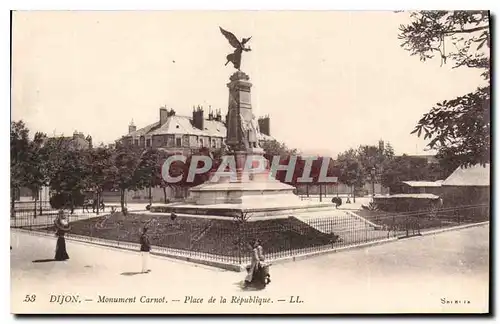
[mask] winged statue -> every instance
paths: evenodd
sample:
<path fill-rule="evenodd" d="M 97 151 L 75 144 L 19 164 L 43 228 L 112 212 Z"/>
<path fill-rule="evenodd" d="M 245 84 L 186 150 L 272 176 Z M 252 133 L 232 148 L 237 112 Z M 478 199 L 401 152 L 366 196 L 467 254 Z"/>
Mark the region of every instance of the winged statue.
<path fill-rule="evenodd" d="M 247 52 L 252 50 L 248 47 L 245 47 L 245 45 L 252 37 L 246 38 L 242 38 L 241 43 L 234 34 L 219 27 L 221 32 L 226 38 L 229 42 L 231 46 L 235 48 L 234 52 L 226 56 L 227 60 L 226 65 L 230 62 L 232 62 L 235 69 L 240 70 L 242 52 L 245 51 Z"/>

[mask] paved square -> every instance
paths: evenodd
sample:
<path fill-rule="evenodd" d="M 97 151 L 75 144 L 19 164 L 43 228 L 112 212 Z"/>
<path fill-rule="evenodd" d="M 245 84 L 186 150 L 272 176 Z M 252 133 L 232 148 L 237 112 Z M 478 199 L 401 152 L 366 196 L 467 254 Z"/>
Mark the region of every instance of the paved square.
<path fill-rule="evenodd" d="M 150 261 L 151 274 L 135 274 L 141 266 L 139 253 L 92 245 L 66 240 L 70 260 L 63 262 L 32 262 L 53 258 L 56 239 L 11 230 L 11 311 L 17 313 L 69 313 L 73 312 L 110 313 L 114 312 L 181 313 L 287 313 L 310 312 L 332 313 L 389 312 L 488 312 L 489 254 L 489 226 L 482 226 L 408 239 L 361 249 L 329 254 L 295 262 L 272 265 L 271 271 L 273 282 L 263 291 L 243 291 L 240 286 L 245 273 L 238 273 L 166 258 L 153 256 Z M 98 302 L 99 295 L 109 297 L 136 297 L 137 302 L 132 304 Z M 78 302 L 60 304 L 49 300 L 56 295 L 78 295 Z M 140 303 L 141 296 L 164 298 L 167 303 Z M 238 297 L 254 297 L 254 304 L 240 304 Z M 36 302 L 22 302 L 27 295 L 36 295 Z M 270 298 L 272 303 L 259 305 L 259 298 Z M 292 296 L 299 296 L 299 303 L 290 303 Z M 216 303 L 207 303 L 211 295 L 216 299 Z M 226 298 L 227 303 L 220 303 L 221 296 Z"/>

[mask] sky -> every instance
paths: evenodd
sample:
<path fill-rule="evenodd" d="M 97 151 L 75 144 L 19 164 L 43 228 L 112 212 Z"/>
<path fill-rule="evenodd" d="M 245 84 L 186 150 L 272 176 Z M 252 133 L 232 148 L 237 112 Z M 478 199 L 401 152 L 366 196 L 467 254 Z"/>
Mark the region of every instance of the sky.
<path fill-rule="evenodd" d="M 228 96 L 227 82 L 234 69 L 224 58 L 233 50 L 219 31 L 219 26 L 232 32 L 239 38 L 253 36 L 248 44 L 253 51 L 243 54 L 242 70 L 248 74 L 252 83 L 252 106 L 256 116 L 269 115 L 271 119 L 271 135 L 288 146 L 308 153 L 335 156 L 342 151 L 362 145 L 376 145 L 380 139 L 391 143 L 397 154 L 425 154 L 425 141 L 410 133 L 420 118 L 438 102 L 470 92 L 483 82 L 477 70 L 464 68 L 452 69 L 451 64 L 442 66 L 439 59 L 423 62 L 402 49 L 398 37 L 398 27 L 409 22 L 408 13 L 373 11 L 276 11 L 202 12 L 144 11 L 140 12 L 110 11 L 103 12 L 77 11 L 43 12 L 14 12 L 12 30 L 12 87 L 11 96 L 12 120 L 23 120 L 32 132 L 41 131 L 51 135 L 70 135 L 76 130 L 92 136 L 95 143 L 111 143 L 127 133 L 131 121 L 140 128 L 159 120 L 159 107 L 173 108 L 180 115 L 191 115 L 193 105 L 202 105 L 227 112 Z"/>

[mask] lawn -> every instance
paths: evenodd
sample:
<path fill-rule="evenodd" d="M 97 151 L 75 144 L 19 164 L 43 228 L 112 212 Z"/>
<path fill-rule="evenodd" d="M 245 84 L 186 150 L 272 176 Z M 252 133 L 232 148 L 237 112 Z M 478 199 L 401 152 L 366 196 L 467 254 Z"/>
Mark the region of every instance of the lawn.
<path fill-rule="evenodd" d="M 242 253 L 247 255 L 249 251 L 248 245 L 254 238 L 259 238 L 266 253 L 272 253 L 321 246 L 334 243 L 337 239 L 336 235 L 323 233 L 294 218 L 278 219 L 249 222 L 243 224 L 230 220 L 184 217 L 180 216 L 173 220 L 169 217 L 146 213 L 142 214 L 129 214 L 125 216 L 119 212 L 111 216 L 98 217 L 72 222 L 71 234 L 81 235 L 113 240 L 137 243 L 143 226 L 149 221 L 156 219 L 151 223 L 149 233 L 152 244 L 158 246 L 226 256 L 236 257 Z M 43 230 L 53 230 L 51 227 Z"/>
<path fill-rule="evenodd" d="M 484 207 L 471 207 L 463 206 L 452 209 L 443 209 L 432 215 L 428 211 L 400 213 L 392 213 L 376 210 L 366 210 L 364 209 L 356 211 L 356 214 L 378 225 L 386 226 L 395 229 L 404 230 L 408 228 L 415 229 L 429 229 L 453 226 L 468 223 L 473 223 L 489 220 L 489 209 Z"/>

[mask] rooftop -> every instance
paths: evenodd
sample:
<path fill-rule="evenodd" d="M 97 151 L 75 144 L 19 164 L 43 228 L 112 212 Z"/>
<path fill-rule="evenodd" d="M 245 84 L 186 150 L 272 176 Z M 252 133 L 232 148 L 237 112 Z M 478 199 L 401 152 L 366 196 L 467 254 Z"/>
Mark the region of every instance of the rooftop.
<path fill-rule="evenodd" d="M 223 122 L 215 119 L 204 119 L 203 126 L 203 130 L 197 128 L 193 126 L 191 117 L 179 115 L 172 115 L 167 118 L 166 122 L 162 126 L 158 121 L 147 126 L 125 135 L 135 137 L 149 135 L 180 134 L 215 137 L 226 137 L 227 129 Z M 257 136 L 259 140 L 272 140 L 273 138 L 259 132 Z"/>
<path fill-rule="evenodd" d="M 439 180 L 437 181 L 402 181 L 402 183 L 406 184 L 411 187 L 441 187 L 443 180 Z"/>
<path fill-rule="evenodd" d="M 490 186 L 490 165 L 481 166 L 479 163 L 475 165 L 467 168 L 460 167 L 455 170 L 442 184 L 444 186 Z"/>

